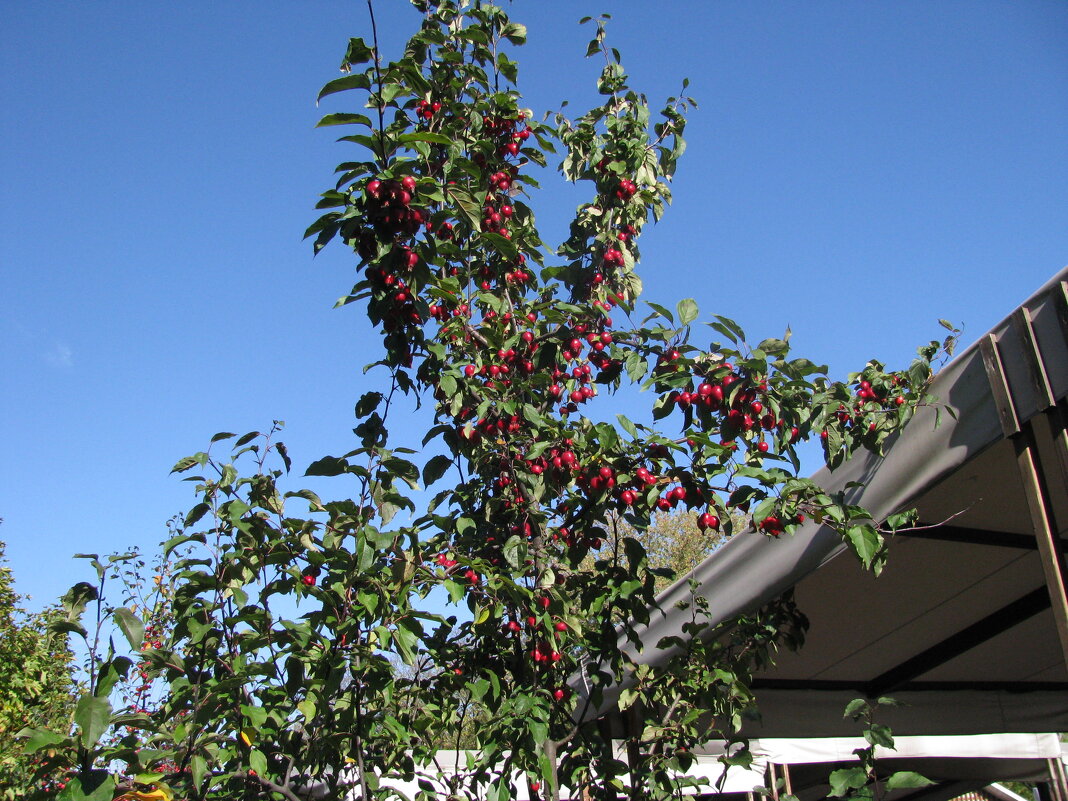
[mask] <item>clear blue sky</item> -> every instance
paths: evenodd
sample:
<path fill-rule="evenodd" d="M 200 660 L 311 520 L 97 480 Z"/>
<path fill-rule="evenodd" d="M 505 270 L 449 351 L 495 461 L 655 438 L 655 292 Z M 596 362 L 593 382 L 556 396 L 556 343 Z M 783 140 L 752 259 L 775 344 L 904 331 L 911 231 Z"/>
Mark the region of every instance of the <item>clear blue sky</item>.
<path fill-rule="evenodd" d="M 354 261 L 338 246 L 315 258 L 301 236 L 336 164 L 351 155 L 330 130 L 314 130 L 319 115 L 354 102 L 342 95 L 316 110 L 314 95 L 336 72 L 348 35 L 369 35 L 365 3 L 117 3 L 0 3 L 0 73 L 0 269 L 0 366 L 3 455 L 0 461 L 0 529 L 20 589 L 44 604 L 88 573 L 70 554 L 157 544 L 168 517 L 191 506 L 190 487 L 166 475 L 177 458 L 205 447 L 216 430 L 243 432 L 287 420 L 286 441 L 298 465 L 349 449 L 353 401 L 378 380 L 361 374 L 377 343 L 356 307 L 331 312 L 332 301 L 352 286 Z M 900 366 L 945 318 L 966 324 L 966 342 L 983 333 L 1068 260 L 1068 4 L 1061 2 L 672 2 L 520 0 L 510 12 L 530 29 L 530 44 L 519 52 L 526 103 L 538 112 L 589 101 L 598 64 L 582 58 L 590 31 L 575 24 L 583 14 L 613 13 L 610 31 L 636 86 L 655 100 L 676 93 L 685 76 L 697 101 L 668 217 L 644 236 L 642 273 L 650 301 L 695 296 L 704 310 L 738 318 L 755 340 L 793 328 L 796 350 L 843 373 L 874 357 Z M 405 40 L 417 17 L 402 0 L 378 0 L 379 26 L 387 49 Z M 537 195 L 534 207 L 557 239 L 580 195 L 560 186 Z"/>

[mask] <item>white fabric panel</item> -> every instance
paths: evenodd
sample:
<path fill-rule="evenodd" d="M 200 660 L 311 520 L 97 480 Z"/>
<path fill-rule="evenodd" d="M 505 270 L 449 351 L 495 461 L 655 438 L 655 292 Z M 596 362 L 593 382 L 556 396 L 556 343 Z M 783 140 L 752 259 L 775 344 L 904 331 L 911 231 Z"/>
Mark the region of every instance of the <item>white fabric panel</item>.
<path fill-rule="evenodd" d="M 980 733 L 1061 731 L 1068 720 L 1068 692 L 1040 691 L 1017 693 L 1001 693 L 976 690 L 955 691 L 898 691 L 892 696 L 907 706 L 880 709 L 878 721 L 889 726 L 896 736 L 911 735 L 968 735 Z M 825 737 L 850 736 L 858 732 L 858 724 L 842 716 L 842 711 L 858 693 L 853 691 L 773 690 L 764 689 L 757 692 L 762 720 L 745 724 L 744 733 L 751 738 L 784 737 Z"/>
<path fill-rule="evenodd" d="M 876 759 L 913 758 L 924 757 L 1043 759 L 1060 756 L 1061 749 L 1058 734 L 1017 733 L 961 736 L 913 736 L 895 737 L 895 750 L 876 747 Z M 820 763 L 856 760 L 854 749 L 866 748 L 868 744 L 862 737 L 840 737 L 804 739 L 764 738 L 750 742 L 752 751 L 771 762 L 791 764 Z"/>

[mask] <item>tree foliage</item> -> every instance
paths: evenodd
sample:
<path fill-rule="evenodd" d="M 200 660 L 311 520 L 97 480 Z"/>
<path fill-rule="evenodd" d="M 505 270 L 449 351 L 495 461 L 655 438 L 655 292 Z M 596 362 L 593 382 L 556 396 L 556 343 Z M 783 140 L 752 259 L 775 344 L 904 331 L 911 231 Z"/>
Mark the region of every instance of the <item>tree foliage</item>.
<path fill-rule="evenodd" d="M 11 571 L 4 562 L 4 544 L 0 541 L 0 797 L 7 799 L 24 798 L 43 788 L 58 787 L 60 783 L 46 774 L 36 779 L 36 758 L 23 753 L 22 745 L 14 735 L 28 726 L 62 730 L 70 716 L 75 690 L 71 676 L 73 656 L 63 635 L 50 631 L 49 626 L 59 616 L 55 608 L 38 613 L 29 613 L 23 608 L 24 598 L 16 592 Z"/>
<path fill-rule="evenodd" d="M 721 534 L 780 537 L 812 518 L 839 531 L 865 567 L 878 571 L 887 556 L 883 522 L 799 476 L 798 442 L 817 436 L 832 468 L 859 449 L 878 450 L 924 400 L 938 343 L 926 345 L 908 371 L 889 372 L 875 360 L 843 382 L 791 351 L 788 335 L 750 345 L 735 322 L 715 314 L 704 327 L 693 299 L 640 311 L 639 235 L 666 211 L 691 100 L 670 97 L 654 117 L 644 97 L 630 88 L 618 53 L 607 44 L 604 19 L 594 20 L 588 54 L 602 60 L 595 83 L 604 102 L 574 120 L 560 114 L 540 118 L 522 106 L 514 49 L 525 41 L 526 29 L 490 3 L 415 0 L 424 21 L 397 59 L 389 62 L 373 40 L 351 39 L 338 77 L 319 94 L 355 93 L 360 110 L 324 116 L 351 154 L 318 204 L 323 214 L 307 231 L 316 251 L 337 239 L 356 254 L 358 280 L 339 305 L 360 304 L 383 335 L 377 385 L 356 402 L 355 446 L 311 463 L 304 474 L 344 481 L 341 500 L 290 487 L 291 459 L 277 432 L 218 433 L 209 448 L 174 465 L 195 488 L 199 500 L 166 544 L 169 628 L 148 639 L 139 610 L 105 602 L 106 581 L 128 557 L 94 560 L 99 582 L 76 586 L 65 600 L 65 625 L 90 644 L 90 687 L 78 702 L 71 733 L 24 732 L 32 747 L 48 744 L 71 772 L 66 798 L 140 797 L 149 792 L 189 798 L 434 797 L 513 798 L 520 784 L 533 796 L 558 799 L 561 786 L 593 798 L 667 798 L 685 784 L 693 746 L 716 737 L 736 742 L 741 719 L 754 703 L 749 677 L 782 647 L 799 643 L 803 618 L 788 598 L 735 621 L 711 621 L 695 597 L 685 639 L 640 644 L 659 583 L 649 555 L 665 545 L 646 533 L 658 514 L 685 510 L 712 544 Z M 549 249 L 535 226 L 535 170 L 550 163 L 589 190 L 562 245 Z M 589 409 L 624 386 L 648 388 L 659 427 L 595 418 Z M 632 759 L 625 763 L 594 714 L 619 687 L 631 720 Z M 434 419 L 417 454 L 390 436 L 412 400 L 432 407 Z M 152 708 L 113 704 L 113 694 L 135 667 L 161 690 Z M 87 608 L 122 629 L 131 655 L 81 625 Z M 675 646 L 674 656 L 661 668 L 636 665 L 627 648 Z M 455 773 L 436 769 L 437 749 L 450 741 L 473 749 Z M 740 519 L 752 519 L 753 532 L 733 532 Z"/>

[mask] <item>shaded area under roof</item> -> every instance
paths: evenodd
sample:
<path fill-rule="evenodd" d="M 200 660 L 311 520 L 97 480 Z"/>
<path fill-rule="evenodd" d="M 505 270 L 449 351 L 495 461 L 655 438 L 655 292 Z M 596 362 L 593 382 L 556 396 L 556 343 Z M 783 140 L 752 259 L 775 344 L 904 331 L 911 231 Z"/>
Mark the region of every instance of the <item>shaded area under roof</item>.
<path fill-rule="evenodd" d="M 891 694 L 910 706 L 887 711 L 885 721 L 900 735 L 1068 731 L 1068 600 L 1065 596 L 1064 535 L 1068 527 L 1068 275 L 1066 267 L 992 331 L 963 352 L 936 377 L 931 393 L 955 415 L 924 408 L 880 458 L 862 453 L 835 471 L 821 470 L 813 478 L 832 493 L 860 481 L 846 496 L 881 519 L 899 510 L 916 507 L 924 527 L 894 539 L 887 568 L 878 580 L 863 571 L 834 532 L 809 522 L 792 537 L 773 540 L 751 534 L 736 536 L 692 573 L 715 621 L 729 620 L 793 590 L 799 607 L 812 621 L 807 642 L 799 653 L 780 653 L 776 666 L 755 677 L 761 717 L 746 729 L 753 737 L 822 737 L 855 734 L 855 724 L 842 718 L 842 709 L 852 697 Z M 691 596 L 684 579 L 661 593 L 660 609 L 640 636 L 647 647 L 634 655 L 637 662 L 659 663 L 669 656 L 654 645 L 666 636 L 679 636 L 691 613 L 675 608 Z M 615 700 L 610 694 L 599 713 L 611 714 Z"/>

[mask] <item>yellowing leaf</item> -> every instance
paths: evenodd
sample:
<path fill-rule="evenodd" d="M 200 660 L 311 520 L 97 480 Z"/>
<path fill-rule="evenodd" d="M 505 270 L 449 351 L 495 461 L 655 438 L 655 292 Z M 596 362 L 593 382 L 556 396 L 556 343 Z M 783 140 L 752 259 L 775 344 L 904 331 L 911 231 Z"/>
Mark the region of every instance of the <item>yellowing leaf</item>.
<path fill-rule="evenodd" d="M 251 730 L 246 729 L 241 731 L 239 737 L 246 747 L 247 746 L 251 747 L 253 739 Z"/>
<path fill-rule="evenodd" d="M 134 790 L 127 792 L 115 799 L 115 801 L 172 801 L 173 796 L 165 789 L 161 787 L 148 792 L 143 792 Z"/>

